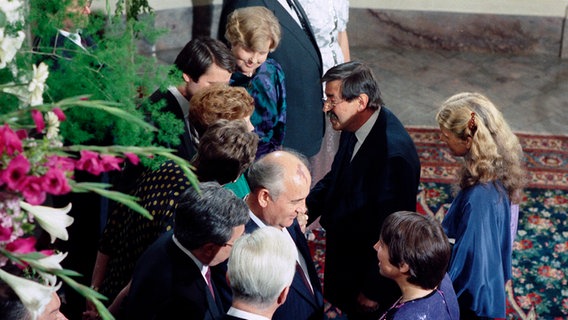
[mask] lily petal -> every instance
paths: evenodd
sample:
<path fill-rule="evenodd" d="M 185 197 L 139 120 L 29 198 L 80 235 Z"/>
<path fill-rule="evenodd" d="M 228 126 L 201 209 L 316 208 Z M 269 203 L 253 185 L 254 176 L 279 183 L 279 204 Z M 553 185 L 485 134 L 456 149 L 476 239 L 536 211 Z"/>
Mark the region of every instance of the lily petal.
<path fill-rule="evenodd" d="M 72 206 L 70 202 L 65 208 L 55 208 L 43 206 L 35 206 L 20 200 L 20 207 L 33 215 L 42 229 L 46 231 L 50 234 L 52 244 L 56 238 L 63 240 L 68 240 L 68 233 L 66 228 L 72 224 L 75 218 L 66 215 L 71 209 Z"/>
<path fill-rule="evenodd" d="M 61 284 L 61 283 L 57 286 L 46 286 L 34 281 L 13 275 L 5 271 L 0 269 L 0 278 L 10 286 L 18 296 L 22 302 L 32 314 L 34 319 L 43 312 L 47 304 L 51 301 L 53 292 L 57 291 Z"/>
<path fill-rule="evenodd" d="M 37 260 L 35 260 L 37 265 L 42 268 L 47 269 L 62 269 L 62 266 L 60 265 L 61 261 L 67 257 L 68 253 L 66 252 L 58 252 L 60 253 L 53 254 Z M 30 263 L 33 267 L 35 265 L 31 263 Z"/>

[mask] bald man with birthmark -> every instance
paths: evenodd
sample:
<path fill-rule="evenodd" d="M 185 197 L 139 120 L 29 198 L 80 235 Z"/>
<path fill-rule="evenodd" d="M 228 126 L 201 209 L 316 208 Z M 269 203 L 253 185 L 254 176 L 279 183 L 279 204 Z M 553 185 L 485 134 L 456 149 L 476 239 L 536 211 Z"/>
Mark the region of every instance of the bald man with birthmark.
<path fill-rule="evenodd" d="M 290 319 L 291 315 L 296 319 L 323 319 L 323 296 L 319 280 L 308 246 L 307 242 L 300 225 L 305 225 L 307 221 L 307 211 L 305 202 L 311 186 L 311 178 L 307 164 L 307 159 L 302 155 L 292 150 L 270 152 L 258 160 L 248 169 L 247 178 L 251 191 L 244 199 L 249 208 L 250 221 L 245 227 L 245 232 L 250 233 L 259 228 L 270 226 L 278 228 L 296 247 L 298 251 L 298 258 L 296 266 L 296 272 L 285 303 L 276 310 L 272 319 Z"/>

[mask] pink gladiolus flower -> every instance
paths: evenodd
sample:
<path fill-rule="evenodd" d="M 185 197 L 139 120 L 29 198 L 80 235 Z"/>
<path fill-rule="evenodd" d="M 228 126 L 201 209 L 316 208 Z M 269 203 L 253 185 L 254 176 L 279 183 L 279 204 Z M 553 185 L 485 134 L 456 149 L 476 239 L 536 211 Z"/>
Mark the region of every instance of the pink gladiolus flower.
<path fill-rule="evenodd" d="M 27 202 L 33 205 L 39 205 L 43 203 L 46 198 L 46 193 L 43 187 L 43 179 L 40 177 L 32 176 L 28 176 L 25 183 L 21 189 L 22 194 Z"/>
<path fill-rule="evenodd" d="M 94 175 L 98 175 L 103 171 L 103 167 L 99 158 L 98 153 L 86 150 L 80 151 L 81 157 L 75 164 L 76 169 L 84 170 Z"/>
<path fill-rule="evenodd" d="M 17 137 L 21 140 L 28 138 L 28 135 L 27 130 L 23 129 L 19 129 L 21 130 L 17 130 L 16 133 Z"/>
<path fill-rule="evenodd" d="M 15 132 L 11 130 L 8 124 L 0 127 L 0 154 L 4 152 L 10 156 L 14 154 L 15 151 L 22 152 L 22 144 L 21 140 Z"/>
<path fill-rule="evenodd" d="M 138 165 L 140 161 L 139 157 L 136 154 L 132 153 L 127 152 L 129 153 L 124 153 L 125 156 L 132 164 L 137 165 Z"/>
<path fill-rule="evenodd" d="M 12 233 L 12 228 L 10 227 L 3 227 L 1 224 L 0 227 L 0 243 L 8 241 L 11 237 Z"/>
<path fill-rule="evenodd" d="M 24 254 L 37 251 L 36 250 L 35 248 L 36 240 L 32 235 L 32 237 L 24 238 L 19 238 L 10 243 L 5 246 L 6 250 L 13 253 L 19 253 Z"/>
<path fill-rule="evenodd" d="M 101 158 L 101 164 L 103 167 L 103 169 L 106 173 L 106 171 L 117 170 L 121 170 L 120 164 L 124 161 L 124 159 L 109 155 L 102 155 Z"/>
<path fill-rule="evenodd" d="M 55 195 L 60 195 L 65 194 L 71 191 L 71 188 L 63 171 L 51 167 L 43 177 L 43 187 L 46 192 Z"/>
<path fill-rule="evenodd" d="M 52 168 L 62 170 L 68 172 L 73 172 L 75 168 L 75 160 L 74 160 L 70 158 L 53 155 L 52 156 L 48 156 L 47 159 L 45 166 L 49 168 Z"/>
<path fill-rule="evenodd" d="M 10 189 L 17 191 L 21 189 L 22 184 L 24 184 L 26 179 L 26 175 L 30 169 L 30 164 L 27 158 L 20 154 L 13 158 L 8 165 L 8 167 L 3 171 L 1 175 L 2 179 Z"/>
<path fill-rule="evenodd" d="M 40 253 L 47 257 L 48 257 L 54 254 L 55 251 L 53 250 L 39 250 L 41 251 L 37 251 Z"/>
<path fill-rule="evenodd" d="M 56 107 L 57 108 L 53 108 L 52 110 L 57 117 L 60 122 L 65 121 L 66 119 L 66 117 L 62 110 L 60 108 Z"/>
<path fill-rule="evenodd" d="M 32 117 L 36 126 L 36 130 L 39 132 L 43 132 L 43 131 L 45 128 L 45 124 L 42 113 L 38 110 L 35 109 L 31 111 Z"/>

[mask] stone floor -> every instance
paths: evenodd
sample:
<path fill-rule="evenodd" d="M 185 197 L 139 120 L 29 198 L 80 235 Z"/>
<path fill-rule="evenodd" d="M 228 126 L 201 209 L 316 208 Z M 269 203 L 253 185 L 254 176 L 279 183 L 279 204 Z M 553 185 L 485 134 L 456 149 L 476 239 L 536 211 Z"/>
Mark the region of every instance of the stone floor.
<path fill-rule="evenodd" d="M 426 126 L 436 126 L 434 117 L 439 106 L 447 98 L 454 94 L 465 91 L 476 91 L 485 95 L 499 107 L 514 131 L 519 132 L 568 135 L 568 60 L 545 55 L 517 56 L 500 54 L 464 53 L 425 50 L 395 47 L 352 47 L 351 51 L 352 59 L 365 61 L 372 67 L 378 80 L 386 104 L 401 120 L 405 125 Z M 164 62 L 171 63 L 179 50 L 157 51 L 158 58 Z"/>
<path fill-rule="evenodd" d="M 388 107 L 396 113 L 405 125 L 436 126 L 434 117 L 439 106 L 447 98 L 456 93 L 467 91 L 476 91 L 485 95 L 499 107 L 514 131 L 521 132 L 552 134 L 568 134 L 568 60 L 547 56 L 516 56 L 489 54 L 439 52 L 399 48 L 358 48 L 352 48 L 352 59 L 365 61 L 372 66 L 379 83 L 385 101 Z"/>

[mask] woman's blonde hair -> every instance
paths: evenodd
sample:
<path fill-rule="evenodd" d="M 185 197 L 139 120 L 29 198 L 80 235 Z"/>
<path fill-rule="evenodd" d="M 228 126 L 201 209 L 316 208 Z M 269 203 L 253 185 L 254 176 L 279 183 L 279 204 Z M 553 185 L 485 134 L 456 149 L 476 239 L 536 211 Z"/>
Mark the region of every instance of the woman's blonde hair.
<path fill-rule="evenodd" d="M 273 51 L 279 44 L 281 37 L 281 33 L 279 21 L 271 11 L 264 7 L 257 6 L 241 8 L 232 12 L 229 16 L 227 22 L 225 37 L 232 47 L 239 45 L 257 51 L 264 50 L 265 44 L 269 42 L 269 51 Z"/>
<path fill-rule="evenodd" d="M 478 93 L 465 92 L 454 95 L 445 101 L 436 116 L 436 120 L 440 126 L 452 132 L 463 141 L 471 137 L 471 147 L 464 157 L 465 162 L 460 175 L 460 187 L 465 188 L 480 182 L 485 183 L 498 180 L 502 182 L 511 200 L 515 203 L 519 202 L 520 192 L 526 181 L 523 163 L 524 156 L 520 142 L 504 119 L 502 114 L 488 98 Z"/>

